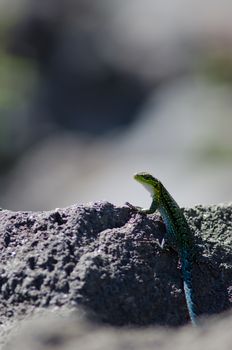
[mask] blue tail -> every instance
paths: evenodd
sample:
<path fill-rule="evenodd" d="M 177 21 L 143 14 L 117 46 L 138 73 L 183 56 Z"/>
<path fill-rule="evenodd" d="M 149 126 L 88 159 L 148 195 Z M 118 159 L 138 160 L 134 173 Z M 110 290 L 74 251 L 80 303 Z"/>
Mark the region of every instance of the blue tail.
<path fill-rule="evenodd" d="M 184 283 L 184 289 L 186 301 L 190 318 L 191 322 L 193 325 L 197 325 L 197 314 L 196 305 L 194 301 L 194 293 L 192 281 L 192 259 L 190 255 L 184 250 L 181 254 L 181 259 L 182 271 Z"/>

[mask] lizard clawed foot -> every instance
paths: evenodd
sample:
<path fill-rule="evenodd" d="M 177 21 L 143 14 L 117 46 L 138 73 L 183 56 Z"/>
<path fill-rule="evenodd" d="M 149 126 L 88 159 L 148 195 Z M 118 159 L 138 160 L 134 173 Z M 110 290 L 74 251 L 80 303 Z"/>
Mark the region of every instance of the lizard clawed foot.
<path fill-rule="evenodd" d="M 142 207 L 132 205 L 131 203 L 127 202 L 125 202 L 125 205 L 129 207 L 131 209 L 136 212 L 143 213 Z"/>
<path fill-rule="evenodd" d="M 162 251 L 170 251 L 170 248 L 164 239 L 164 237 L 160 243 L 160 240 L 158 238 L 156 239 L 135 239 L 135 241 L 137 241 L 141 243 L 145 243 L 154 244 L 159 247 Z"/>
<path fill-rule="evenodd" d="M 166 242 L 164 238 L 162 238 L 161 242 L 157 239 L 156 241 L 158 245 L 162 250 L 167 249 Z"/>
<path fill-rule="evenodd" d="M 163 251 L 170 252 L 172 249 L 168 243 L 168 242 L 165 238 L 164 236 L 161 241 L 157 239 L 156 242 L 157 244 Z"/>

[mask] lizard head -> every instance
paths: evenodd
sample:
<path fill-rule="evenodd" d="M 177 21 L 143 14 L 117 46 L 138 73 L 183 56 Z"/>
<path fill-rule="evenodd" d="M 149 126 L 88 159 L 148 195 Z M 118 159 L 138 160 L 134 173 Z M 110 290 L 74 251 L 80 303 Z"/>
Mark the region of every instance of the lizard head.
<path fill-rule="evenodd" d="M 137 173 L 134 175 L 134 179 L 143 185 L 150 193 L 153 199 L 155 197 L 158 202 L 160 197 L 161 192 L 161 188 L 162 184 L 161 183 L 158 179 L 154 177 L 150 174 L 145 172 L 139 172 L 141 173 Z"/>

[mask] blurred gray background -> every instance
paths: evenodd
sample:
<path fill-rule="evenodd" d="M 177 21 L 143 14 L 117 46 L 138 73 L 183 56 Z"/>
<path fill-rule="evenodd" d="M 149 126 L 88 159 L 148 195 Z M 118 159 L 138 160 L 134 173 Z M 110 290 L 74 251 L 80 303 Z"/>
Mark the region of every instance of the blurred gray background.
<path fill-rule="evenodd" d="M 181 206 L 190 206 L 198 203 L 209 204 L 232 201 L 232 23 L 231 19 L 232 3 L 225 0 L 218 2 L 194 0 L 116 0 L 1 0 L 0 7 L 0 206 L 14 210 L 43 210 L 66 206 L 70 204 L 104 199 L 122 205 L 126 200 L 143 207 L 150 204 L 149 195 L 132 178 L 134 172 L 146 170 L 159 177 Z"/>

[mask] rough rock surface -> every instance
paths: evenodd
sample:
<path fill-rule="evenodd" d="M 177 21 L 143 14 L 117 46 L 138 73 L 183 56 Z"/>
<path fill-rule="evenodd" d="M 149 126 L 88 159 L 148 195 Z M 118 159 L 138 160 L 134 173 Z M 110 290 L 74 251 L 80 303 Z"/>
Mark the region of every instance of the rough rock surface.
<path fill-rule="evenodd" d="M 0 244 L 1 248 L 0 279 L 1 299 L 0 297 L 1 343 L 5 342 L 11 329 L 16 327 L 15 322 L 33 314 L 38 309 L 49 308 L 53 310 L 62 307 L 70 309 L 85 307 L 97 320 L 114 326 L 131 325 L 139 326 L 152 325 L 182 325 L 189 320 L 183 292 L 181 272 L 176 252 L 169 250 L 161 250 L 156 242 L 161 240 L 166 229 L 159 217 L 155 215 L 146 216 L 134 212 L 127 207 L 116 207 L 106 202 L 98 202 L 83 206 L 73 206 L 48 212 L 13 212 L 6 210 L 0 211 Z M 203 315 L 218 313 L 229 308 L 232 301 L 232 205 L 227 206 L 195 207 L 184 211 L 195 234 L 196 244 L 201 257 L 194 267 L 194 285 L 198 301 L 198 308 Z"/>

